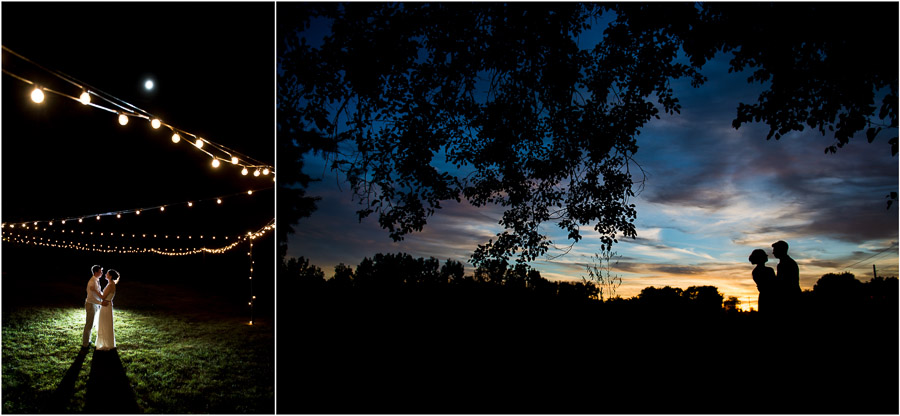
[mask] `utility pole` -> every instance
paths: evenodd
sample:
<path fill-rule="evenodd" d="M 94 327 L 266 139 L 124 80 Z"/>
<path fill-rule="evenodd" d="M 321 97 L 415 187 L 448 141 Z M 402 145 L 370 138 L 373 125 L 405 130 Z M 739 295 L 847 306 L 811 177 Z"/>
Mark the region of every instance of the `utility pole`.
<path fill-rule="evenodd" d="M 876 266 L 877 265 L 873 264 L 873 278 L 877 278 Z"/>

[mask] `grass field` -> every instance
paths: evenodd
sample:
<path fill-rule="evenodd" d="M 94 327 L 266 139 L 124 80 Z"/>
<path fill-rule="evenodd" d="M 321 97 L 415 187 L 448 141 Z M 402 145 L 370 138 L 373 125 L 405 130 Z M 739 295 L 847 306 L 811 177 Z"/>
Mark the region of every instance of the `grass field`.
<path fill-rule="evenodd" d="M 162 286 L 131 282 L 120 284 L 116 300 L 115 323 L 117 354 L 89 351 L 81 353 L 81 333 L 84 326 L 83 291 L 81 282 L 72 285 L 49 284 L 42 287 L 47 304 L 26 304 L 10 307 L 9 288 L 4 286 L 4 311 L 2 321 L 2 396 L 4 413 L 140 412 L 157 413 L 274 413 L 274 329 L 270 320 L 258 320 L 251 326 L 248 319 L 235 312 L 243 310 L 222 298 L 174 286 Z M 61 298 L 63 293 L 71 297 L 75 306 L 66 306 L 51 300 Z"/>

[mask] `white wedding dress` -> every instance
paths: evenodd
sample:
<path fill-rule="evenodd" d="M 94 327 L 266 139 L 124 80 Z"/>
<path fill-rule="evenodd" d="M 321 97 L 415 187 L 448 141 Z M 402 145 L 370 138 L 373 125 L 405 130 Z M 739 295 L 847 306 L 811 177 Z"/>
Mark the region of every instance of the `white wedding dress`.
<path fill-rule="evenodd" d="M 101 307 L 99 315 L 98 332 L 96 346 L 96 350 L 110 350 L 116 348 L 113 320 L 113 306 L 112 301 L 115 296 L 116 288 L 116 284 L 110 280 L 102 295 L 103 299 L 110 301 L 110 304 Z"/>

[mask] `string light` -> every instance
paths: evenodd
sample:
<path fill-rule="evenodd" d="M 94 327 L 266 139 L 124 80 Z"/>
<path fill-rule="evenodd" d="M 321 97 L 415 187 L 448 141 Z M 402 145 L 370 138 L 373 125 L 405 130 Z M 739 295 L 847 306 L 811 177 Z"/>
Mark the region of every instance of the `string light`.
<path fill-rule="evenodd" d="M 44 95 L 42 90 L 38 87 L 36 86 L 34 90 L 32 91 L 31 96 L 32 101 L 36 103 L 42 103 L 44 99 Z"/>
<path fill-rule="evenodd" d="M 254 176 L 260 176 L 260 172 L 261 173 L 259 169 L 258 169 L 254 171 Z"/>
<path fill-rule="evenodd" d="M 235 241 L 225 246 L 217 248 L 202 247 L 198 248 L 171 248 L 149 247 L 119 246 L 104 244 L 76 242 L 47 238 L 31 236 L 27 236 L 10 231 L 3 230 L 3 241 L 51 247 L 64 248 L 109 253 L 127 254 L 132 253 L 148 253 L 175 256 L 183 256 L 203 253 L 210 254 L 220 254 L 230 251 L 245 241 L 251 241 L 251 257 L 252 257 L 252 240 L 261 237 L 270 231 L 274 229 L 274 218 L 263 227 L 256 231 L 245 236 L 238 236 Z M 250 278 L 252 281 L 253 263 L 251 258 Z M 110 232 L 110 236 L 115 235 Z"/>
<path fill-rule="evenodd" d="M 178 143 L 181 139 L 180 135 L 177 132 L 172 135 L 171 139 L 173 143 Z"/>
<path fill-rule="evenodd" d="M 239 192 L 227 195 L 223 195 L 218 197 L 172 203 L 148 207 L 118 210 L 116 211 L 85 215 L 78 217 L 58 218 L 23 221 L 21 223 L 23 228 L 30 224 L 36 226 L 40 223 L 47 223 L 52 226 L 55 221 L 59 221 L 64 225 L 67 220 L 78 220 L 79 223 L 83 223 L 83 218 L 95 217 L 98 221 L 101 217 L 115 215 L 118 219 L 124 214 L 133 213 L 139 216 L 143 210 L 150 209 L 154 209 L 158 208 L 164 212 L 166 207 L 176 206 L 184 204 L 191 208 L 195 202 L 210 201 L 215 199 L 217 204 L 223 204 L 224 198 L 233 197 L 244 194 L 251 195 L 259 191 L 271 190 L 275 188 L 268 187 Z M 13 224 L 9 222 L 5 224 Z"/>
<path fill-rule="evenodd" d="M 48 92 L 68 98 L 86 105 L 116 114 L 121 125 L 126 125 L 131 117 L 138 117 L 148 119 L 155 130 L 164 125 L 161 121 L 150 113 L 112 95 L 91 87 L 91 91 L 80 81 L 66 74 L 48 69 L 13 51 L 4 46 L 3 50 L 35 66 L 49 74 L 75 86 L 80 90 L 77 97 L 65 93 L 40 87 L 37 83 L 12 73 L 4 69 L 4 73 L 26 83 L 34 85 L 31 95 L 34 102 L 41 103 L 44 99 L 44 92 Z M 186 132 L 182 132 L 197 139 L 194 142 L 195 147 L 208 154 L 219 159 L 232 161 L 232 165 L 255 169 L 266 168 L 273 172 L 273 168 L 252 158 L 240 154 L 225 146 Z M 113 105 L 113 108 L 93 103 L 92 95 Z M 219 152 L 225 155 L 215 155 L 210 152 Z M 180 139 L 173 138 L 173 142 L 177 143 Z M 174 130 L 176 128 L 166 125 Z"/>
<path fill-rule="evenodd" d="M 250 277 L 249 281 L 250 297 L 250 324 L 252 325 L 254 317 L 253 314 L 253 300 L 256 298 L 253 294 L 253 283 L 252 279 L 253 273 L 253 245 L 252 240 L 249 244 L 248 256 L 250 260 L 250 271 L 249 275 Z M 268 227 L 268 223 L 265 228 L 267 231 Z"/>
<path fill-rule="evenodd" d="M 215 158 L 212 160 L 212 164 L 213 168 L 218 168 L 220 164 L 220 163 L 218 158 Z"/>
<path fill-rule="evenodd" d="M 249 171 L 248 170 L 246 167 L 242 169 L 241 174 L 245 176 L 247 175 Z"/>

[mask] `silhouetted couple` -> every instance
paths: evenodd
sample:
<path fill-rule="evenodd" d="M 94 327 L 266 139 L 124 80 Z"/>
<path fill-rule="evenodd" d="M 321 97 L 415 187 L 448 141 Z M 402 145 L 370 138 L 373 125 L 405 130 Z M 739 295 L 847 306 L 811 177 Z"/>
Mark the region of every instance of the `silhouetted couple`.
<path fill-rule="evenodd" d="M 785 314 L 791 312 L 797 305 L 801 291 L 799 284 L 799 268 L 797 264 L 788 254 L 788 244 L 782 240 L 772 244 L 774 258 L 778 258 L 777 273 L 764 265 L 768 260 L 767 254 L 761 249 L 754 250 L 749 257 L 749 261 L 756 266 L 752 272 L 753 279 L 757 285 L 759 296 L 757 310 L 769 314 Z"/>

